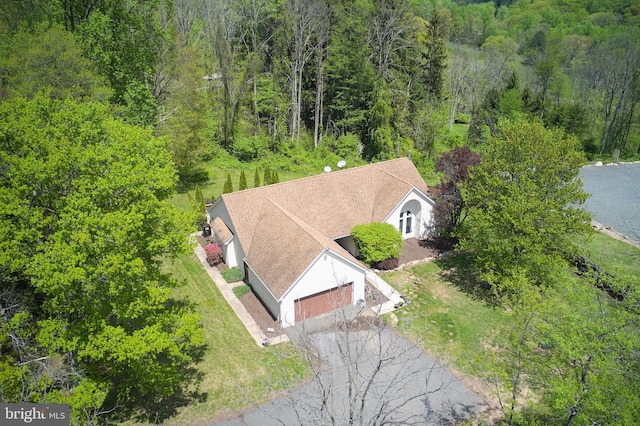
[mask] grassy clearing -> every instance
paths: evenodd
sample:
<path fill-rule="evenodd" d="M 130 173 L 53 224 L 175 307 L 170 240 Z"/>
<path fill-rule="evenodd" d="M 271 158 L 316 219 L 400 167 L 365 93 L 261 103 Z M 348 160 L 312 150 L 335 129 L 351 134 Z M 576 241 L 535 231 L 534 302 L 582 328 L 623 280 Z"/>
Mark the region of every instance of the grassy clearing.
<path fill-rule="evenodd" d="M 172 425 L 187 425 L 210 422 L 218 415 L 240 410 L 252 403 L 262 403 L 279 391 L 300 381 L 306 372 L 305 367 L 301 359 L 297 357 L 293 346 L 281 345 L 264 348 L 258 347 L 194 255 L 186 255 L 166 265 L 166 269 L 185 284 L 174 291 L 174 297 L 181 299 L 187 299 L 193 302 L 201 316 L 205 331 L 206 349 L 202 358 L 195 366 L 202 374 L 198 390 L 201 396 L 200 401 L 191 401 L 188 406 L 180 408 L 179 414 L 163 422 Z"/>
<path fill-rule="evenodd" d="M 208 175 L 208 180 L 199 183 L 205 199 L 215 200 L 222 192 L 227 175 L 231 174 L 234 190 L 238 190 L 241 171 L 244 171 L 247 179 L 248 187 L 253 189 L 255 171 L 258 166 L 259 170 L 261 183 L 263 181 L 265 162 L 261 162 L 243 163 L 231 157 L 225 157 L 205 164 L 205 169 Z M 181 210 L 187 210 L 189 206 L 188 199 L 188 192 L 194 193 L 195 189 L 195 183 L 181 183 L 177 189 L 177 193 L 171 200 L 174 205 Z M 277 170 L 281 182 L 308 176 L 315 173 L 309 173 L 303 170 L 289 171 L 277 166 L 273 170 Z"/>
<path fill-rule="evenodd" d="M 467 374 L 477 376 L 487 368 L 488 359 L 482 355 L 495 337 L 495 332 L 506 319 L 506 315 L 501 309 L 489 305 L 485 300 L 485 290 L 477 285 L 470 271 L 470 259 L 466 256 L 457 256 L 383 274 L 383 278 L 408 297 L 411 302 L 395 312 L 398 322 L 397 328 L 404 331 L 413 339 L 421 341 L 426 350 L 445 363 L 453 366 Z M 475 298 L 470 294 L 482 295 Z"/>
<path fill-rule="evenodd" d="M 615 239 L 601 233 L 597 232 L 589 242 L 585 243 L 585 247 L 590 256 L 596 264 L 605 270 L 614 274 L 620 274 L 635 277 L 640 277 L 640 249 L 632 246 L 626 243 Z"/>
<path fill-rule="evenodd" d="M 470 125 L 466 124 L 454 123 L 452 129 L 453 132 L 458 135 L 461 139 L 461 140 L 465 140 L 466 137 L 468 132 L 469 126 Z"/>

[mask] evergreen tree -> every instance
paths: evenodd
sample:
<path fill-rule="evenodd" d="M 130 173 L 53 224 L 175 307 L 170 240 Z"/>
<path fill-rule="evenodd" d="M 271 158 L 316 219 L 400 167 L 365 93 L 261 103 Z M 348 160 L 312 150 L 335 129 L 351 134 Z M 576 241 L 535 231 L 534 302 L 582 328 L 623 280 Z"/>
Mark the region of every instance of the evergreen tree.
<path fill-rule="evenodd" d="M 203 214 L 206 208 L 206 207 L 202 191 L 199 185 L 197 184 L 196 183 L 195 190 L 195 202 L 198 208 L 199 212 L 199 214 Z"/>
<path fill-rule="evenodd" d="M 439 9 L 434 7 L 431 14 L 425 22 L 422 45 L 420 49 L 421 58 L 424 64 L 425 70 L 424 76 L 426 88 L 429 100 L 436 101 L 440 101 L 442 97 L 445 70 L 447 66 L 447 62 L 448 56 L 444 36 L 448 22 L 448 16 L 445 10 Z"/>
<path fill-rule="evenodd" d="M 280 182 L 279 180 L 279 176 L 277 171 L 273 171 L 271 175 L 271 179 L 270 183 L 275 184 Z"/>
<path fill-rule="evenodd" d="M 257 167 L 256 167 L 254 175 L 254 187 L 256 187 L 256 188 L 261 186 L 261 181 L 259 171 Z"/>
<path fill-rule="evenodd" d="M 223 190 L 223 194 L 229 193 L 233 192 L 233 187 L 230 173 L 228 173 L 227 178 L 224 185 Z"/>
<path fill-rule="evenodd" d="M 247 183 L 247 179 L 244 170 L 242 170 L 240 175 L 239 182 L 239 190 L 243 190 L 248 188 Z"/>
<path fill-rule="evenodd" d="M 269 167 L 268 164 L 265 168 L 264 172 L 263 181 L 264 185 L 269 185 L 271 182 L 271 172 Z"/>

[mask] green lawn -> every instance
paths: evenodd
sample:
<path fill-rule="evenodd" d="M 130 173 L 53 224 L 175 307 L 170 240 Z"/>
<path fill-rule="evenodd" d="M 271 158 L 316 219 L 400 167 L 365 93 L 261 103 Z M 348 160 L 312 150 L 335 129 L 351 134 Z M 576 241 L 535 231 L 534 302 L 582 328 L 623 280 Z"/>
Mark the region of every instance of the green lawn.
<path fill-rule="evenodd" d="M 426 351 L 448 366 L 466 376 L 465 383 L 470 384 L 491 399 L 493 390 L 486 386 L 487 373 L 504 370 L 501 359 L 509 329 L 514 319 L 511 312 L 493 304 L 494 298 L 490 290 L 474 276 L 469 255 L 463 254 L 444 258 L 420 265 L 380 275 L 410 300 L 409 304 L 386 316 L 388 322 L 397 322 L 396 328 L 424 347 Z M 629 278 L 628 282 L 640 284 L 640 250 L 597 232 L 585 246 L 592 260 L 604 271 L 617 276 L 624 275 Z M 577 276 L 567 275 L 577 280 Z"/>
<path fill-rule="evenodd" d="M 256 344 L 193 254 L 178 258 L 166 266 L 167 270 L 185 284 L 174 291 L 175 298 L 192 300 L 201 316 L 205 332 L 206 348 L 202 359 L 194 366 L 203 374 L 197 391 L 202 395 L 201 401 L 193 401 L 187 406 L 181 408 L 179 414 L 165 421 L 164 424 L 187 425 L 212 421 L 217 415 L 232 412 L 251 405 L 250 401 L 261 404 L 283 388 L 298 383 L 306 371 L 302 360 L 296 356 L 293 346 L 289 344 L 260 348 Z"/>
<path fill-rule="evenodd" d="M 465 140 L 466 137 L 468 132 L 469 126 L 470 125 L 466 124 L 454 123 L 453 126 L 452 131 L 458 135 L 459 135 L 462 140 Z"/>
<path fill-rule="evenodd" d="M 618 274 L 624 274 L 633 277 L 640 277 L 640 249 L 630 245 L 622 241 L 617 240 L 601 233 L 596 232 L 591 240 L 585 244 L 586 249 L 589 255 L 598 266 L 611 273 Z"/>
<path fill-rule="evenodd" d="M 230 172 L 234 190 L 238 190 L 240 179 L 240 174 L 243 170 L 247 178 L 247 186 L 253 189 L 256 167 L 259 168 L 260 180 L 263 184 L 264 168 L 268 163 L 271 169 L 277 171 L 281 182 L 297 179 L 322 173 L 322 167 L 318 168 L 313 165 L 306 166 L 293 164 L 295 160 L 285 159 L 293 163 L 291 164 L 283 164 L 285 157 L 281 157 L 271 162 L 264 160 L 248 163 L 244 163 L 228 155 L 206 162 L 203 166 L 209 177 L 207 181 L 198 183 L 205 199 L 215 200 L 221 193 L 227 176 Z M 187 210 L 189 206 L 189 199 L 188 192 L 195 193 L 195 183 L 180 183 L 177 192 L 170 201 L 181 210 Z"/>
<path fill-rule="evenodd" d="M 490 306 L 483 297 L 473 297 L 472 294 L 482 295 L 485 290 L 480 287 L 472 288 L 474 281 L 470 271 L 469 258 L 465 256 L 457 256 L 432 262 L 401 270 L 386 273 L 381 276 L 408 298 L 411 302 L 393 313 L 398 319 L 397 328 L 406 333 L 414 340 L 418 340 L 427 351 L 448 365 L 452 365 L 467 374 L 477 376 L 486 369 L 488 360 L 483 355 L 492 344 L 496 332 L 507 317 L 502 309 Z"/>

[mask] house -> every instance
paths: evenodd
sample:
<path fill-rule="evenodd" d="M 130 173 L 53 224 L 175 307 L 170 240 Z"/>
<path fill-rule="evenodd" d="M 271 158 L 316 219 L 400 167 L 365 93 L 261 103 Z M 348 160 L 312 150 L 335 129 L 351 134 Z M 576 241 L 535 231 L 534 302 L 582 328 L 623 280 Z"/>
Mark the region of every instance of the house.
<path fill-rule="evenodd" d="M 365 299 L 365 267 L 354 258 L 358 254 L 350 231 L 355 225 L 374 222 L 387 222 L 400 230 L 404 239 L 424 237 L 429 232 L 434 202 L 427 194 L 428 188 L 412 162 L 406 157 L 296 180 L 222 195 L 207 209 L 207 216 L 216 239 L 223 249 L 224 259 L 229 267 L 237 266 L 262 302 L 283 327 L 290 326 L 301 320 Z"/>

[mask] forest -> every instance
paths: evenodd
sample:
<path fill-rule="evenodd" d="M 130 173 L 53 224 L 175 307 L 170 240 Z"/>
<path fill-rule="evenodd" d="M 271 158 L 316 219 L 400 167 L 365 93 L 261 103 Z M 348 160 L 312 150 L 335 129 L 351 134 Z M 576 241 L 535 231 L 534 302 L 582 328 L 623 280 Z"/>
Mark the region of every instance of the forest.
<path fill-rule="evenodd" d="M 184 236 L 194 230 L 194 212 L 175 208 L 176 187 L 184 193 L 212 180 L 211 169 L 224 169 L 228 179 L 224 193 L 233 189 L 225 165 L 265 166 L 263 182 L 322 171 L 322 166 L 345 160 L 348 166 L 409 155 L 428 182 L 449 189 L 454 198 L 441 214 L 442 233 L 474 256 L 474 276 L 509 317 L 509 328 L 496 344 L 505 346 L 503 368 L 486 380 L 499 391 L 504 423 L 632 424 L 640 411 L 637 396 L 638 295 L 635 268 L 614 279 L 609 297 L 585 281 L 611 277 L 585 261 L 584 280 L 566 277 L 589 230 L 585 212 L 572 208 L 587 196 L 574 184 L 578 166 L 589 160 L 640 159 L 640 4 L 635 0 L 495 0 L 491 2 L 436 0 L 4 0 L 0 14 L 0 401 L 62 402 L 70 404 L 74 424 L 127 421 L 153 403 L 180 396 L 195 375 L 190 367 L 204 356 L 205 336 L 197 306 L 173 296 L 182 283 L 167 271 L 167 259 L 178 259 L 190 250 Z M 536 397 L 523 401 L 522 394 L 532 389 Z M 254 183 L 259 186 L 262 173 L 256 167 Z M 637 252 L 625 256 L 637 263 Z"/>
<path fill-rule="evenodd" d="M 115 115 L 132 124 L 153 127 L 155 135 L 167 138 L 181 179 L 195 181 L 203 179 L 201 164 L 225 152 L 245 162 L 276 154 L 287 156 L 294 162 L 330 153 L 350 161 L 388 159 L 411 152 L 426 161 L 423 167 L 433 169 L 432 161 L 438 152 L 463 143 L 478 148 L 496 129 L 499 118 L 521 115 L 540 119 L 549 127 L 560 127 L 578 137 L 589 159 L 618 152 L 624 159 L 638 155 L 638 82 L 640 5 L 630 0 L 608 1 L 501 1 L 481 3 L 461 1 L 217 0 L 133 1 L 8 1 L 0 20 L 3 37 L 0 59 L 1 97 L 29 96 L 46 89 L 52 98 L 107 102 Z"/>

